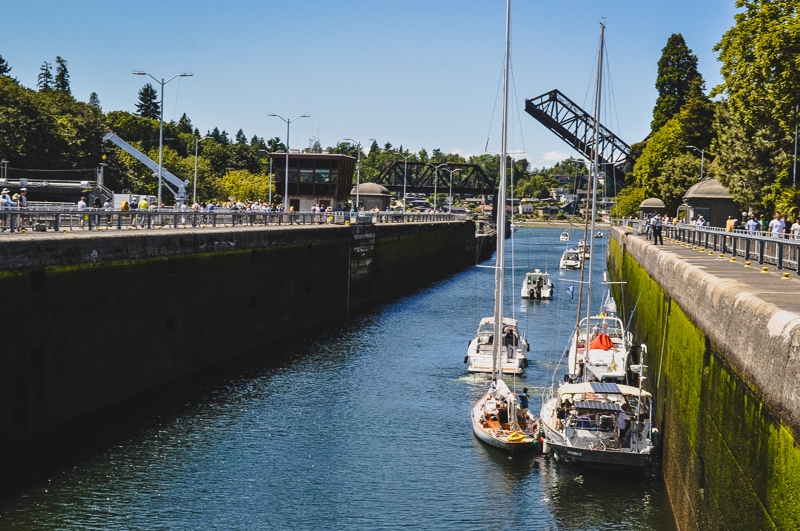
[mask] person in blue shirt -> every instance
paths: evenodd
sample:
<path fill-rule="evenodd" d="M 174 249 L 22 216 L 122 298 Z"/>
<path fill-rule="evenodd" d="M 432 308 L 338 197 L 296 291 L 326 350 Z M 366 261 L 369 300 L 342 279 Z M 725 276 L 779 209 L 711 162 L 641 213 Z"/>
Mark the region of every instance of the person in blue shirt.
<path fill-rule="evenodd" d="M 521 405 L 520 406 L 518 412 L 518 416 L 519 422 L 522 427 L 526 427 L 526 417 L 529 407 L 529 403 L 528 388 L 524 387 L 521 394 L 520 392 L 517 396 Z"/>

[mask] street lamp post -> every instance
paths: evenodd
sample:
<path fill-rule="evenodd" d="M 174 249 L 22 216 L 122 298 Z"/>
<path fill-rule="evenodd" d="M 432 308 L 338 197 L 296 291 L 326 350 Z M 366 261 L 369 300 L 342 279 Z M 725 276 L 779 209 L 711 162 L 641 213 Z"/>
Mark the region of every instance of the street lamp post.
<path fill-rule="evenodd" d="M 355 145 L 358 149 L 357 158 L 357 175 L 356 198 L 356 202 L 355 209 L 357 212 L 359 208 L 360 198 L 360 164 L 362 147 L 362 143 L 372 141 L 375 139 L 367 139 L 361 142 L 358 142 L 350 138 L 345 138 L 344 140 L 348 141 Z"/>
<path fill-rule="evenodd" d="M 190 77 L 194 74 L 186 73 L 179 73 L 166 80 L 163 78 L 159 79 L 148 73 L 143 71 L 134 71 L 133 75 L 146 75 L 150 77 L 155 81 L 160 84 L 160 116 L 159 139 L 158 183 L 158 210 L 161 210 L 162 196 L 162 179 L 163 143 L 163 125 L 164 103 L 164 85 L 165 85 L 177 77 Z"/>
<path fill-rule="evenodd" d="M 704 180 L 703 179 L 704 161 L 704 150 L 698 148 L 692 145 L 687 145 L 686 148 L 691 148 L 697 151 L 701 154 L 701 166 L 700 181 Z"/>
<path fill-rule="evenodd" d="M 437 189 L 438 173 L 440 168 L 448 166 L 448 163 L 442 163 L 437 165 L 431 164 L 433 163 L 428 163 L 428 165 L 435 169 L 434 180 L 434 196 L 433 211 L 435 214 L 436 210 Z"/>
<path fill-rule="evenodd" d="M 289 131 L 290 124 L 297 119 L 310 116 L 306 114 L 302 114 L 290 119 L 286 119 L 279 115 L 272 113 L 267 116 L 277 117 L 285 122 L 287 126 L 286 147 L 286 156 L 285 179 L 285 186 L 283 202 L 284 206 L 284 212 L 288 214 L 289 212 L 289 203 L 288 199 L 289 187 Z"/>
<path fill-rule="evenodd" d="M 402 152 L 397 152 L 404 160 L 404 175 L 403 198 L 403 210 L 405 213 L 406 207 L 406 198 L 407 176 L 407 167 L 408 159 L 414 155 L 407 151 L 405 156 Z"/>
<path fill-rule="evenodd" d="M 198 160 L 199 146 L 199 142 L 208 138 L 212 138 L 209 135 L 204 137 L 196 137 L 196 146 L 194 166 L 193 194 L 193 205 L 197 203 L 196 198 L 196 188 L 198 176 Z"/>
<path fill-rule="evenodd" d="M 442 168 L 449 173 L 450 179 L 449 186 L 450 184 L 449 193 L 449 213 L 452 214 L 453 200 L 452 190 L 453 178 L 453 173 L 457 172 L 462 171 L 460 168 L 458 169 Z M 512 174 L 512 187 L 513 185 L 513 173 Z M 513 166 L 511 171 L 513 172 Z"/>

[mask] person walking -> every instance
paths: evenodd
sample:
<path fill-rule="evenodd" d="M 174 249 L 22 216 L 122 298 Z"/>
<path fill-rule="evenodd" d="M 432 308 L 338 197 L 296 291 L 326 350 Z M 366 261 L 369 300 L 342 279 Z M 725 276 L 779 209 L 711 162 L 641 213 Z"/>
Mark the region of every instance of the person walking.
<path fill-rule="evenodd" d="M 656 213 L 653 217 L 651 221 L 653 236 L 653 245 L 663 245 L 662 226 L 662 220 L 660 215 Z"/>

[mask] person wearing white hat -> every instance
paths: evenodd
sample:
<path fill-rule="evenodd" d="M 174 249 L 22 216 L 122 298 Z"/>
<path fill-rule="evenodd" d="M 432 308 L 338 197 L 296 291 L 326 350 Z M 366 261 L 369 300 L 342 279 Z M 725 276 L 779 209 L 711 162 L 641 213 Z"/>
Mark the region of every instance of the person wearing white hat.
<path fill-rule="evenodd" d="M 10 195 L 10 190 L 4 187 L 0 193 L 0 211 L 10 210 L 14 206 L 16 206 L 16 204 L 12 199 Z M 7 214 L 2 214 L 0 217 L 0 232 L 4 232 L 7 230 L 8 216 Z M 13 233 L 13 225 L 11 228 Z"/>

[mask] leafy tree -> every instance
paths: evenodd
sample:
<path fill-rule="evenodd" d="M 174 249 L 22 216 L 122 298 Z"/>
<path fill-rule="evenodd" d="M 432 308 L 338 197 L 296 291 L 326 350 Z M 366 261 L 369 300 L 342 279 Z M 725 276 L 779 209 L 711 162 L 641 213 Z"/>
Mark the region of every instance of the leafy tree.
<path fill-rule="evenodd" d="M 136 106 L 137 114 L 143 117 L 158 120 L 160 119 L 160 104 L 158 100 L 158 95 L 151 83 L 146 83 L 138 93 L 138 99 Z"/>
<path fill-rule="evenodd" d="M 52 89 L 53 83 L 52 65 L 46 61 L 40 66 L 40 72 L 37 78 L 37 87 L 41 90 L 48 90 Z"/>
<path fill-rule="evenodd" d="M 229 172 L 224 175 L 221 181 L 221 188 L 225 197 L 241 201 L 253 201 L 269 197 L 269 179 L 267 175 L 261 174 L 254 174 L 246 170 L 235 170 Z"/>
<path fill-rule="evenodd" d="M 625 187 L 617 196 L 615 204 L 611 208 L 610 213 L 613 218 L 635 217 L 638 213 L 640 204 L 645 200 L 646 194 L 644 189 L 635 185 Z"/>
<path fill-rule="evenodd" d="M 57 55 L 56 60 L 57 65 L 56 68 L 56 73 L 54 83 L 54 89 L 67 94 L 71 94 L 68 70 L 66 60 Z"/>
<path fill-rule="evenodd" d="M 749 211 L 772 210 L 776 197 L 781 195 L 779 178 L 787 178 L 791 160 L 790 154 L 782 147 L 790 141 L 773 127 L 761 127 L 749 126 L 745 124 L 746 117 L 741 114 L 732 114 L 727 103 L 718 106 L 715 122 L 716 137 L 711 147 L 717 155 L 712 166 L 718 179 L 729 191 L 736 202 Z"/>
<path fill-rule="evenodd" d="M 657 177 L 658 183 L 659 195 L 665 206 L 667 213 L 674 213 L 681 204 L 683 196 L 690 187 L 699 181 L 700 166 L 701 162 L 698 158 L 688 153 L 683 153 L 666 161 Z"/>
<path fill-rule="evenodd" d="M 669 38 L 666 45 L 662 50 L 662 55 L 658 63 L 658 73 L 655 85 L 658 93 L 651 124 L 651 131 L 655 132 L 665 125 L 668 120 L 680 111 L 692 91 L 702 91 L 704 83 L 697 69 L 697 58 L 687 46 L 682 34 L 672 34 Z"/>
<path fill-rule="evenodd" d="M 90 95 L 88 103 L 93 107 L 102 112 L 102 106 L 101 106 L 98 94 L 96 92 L 92 92 Z"/>

